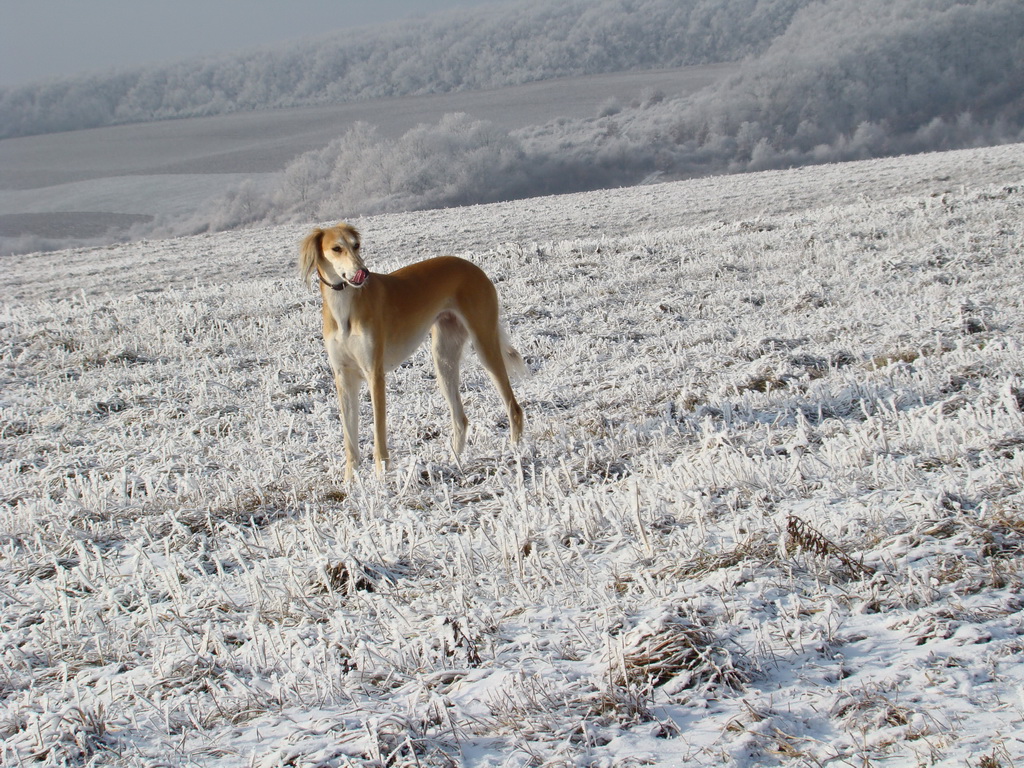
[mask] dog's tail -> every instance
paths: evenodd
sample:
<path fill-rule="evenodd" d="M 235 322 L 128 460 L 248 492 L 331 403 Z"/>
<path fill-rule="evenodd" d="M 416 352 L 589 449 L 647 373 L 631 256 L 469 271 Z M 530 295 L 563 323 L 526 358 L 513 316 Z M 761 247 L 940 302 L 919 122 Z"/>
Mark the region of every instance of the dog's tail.
<path fill-rule="evenodd" d="M 529 378 L 531 372 L 528 365 L 521 355 L 512 344 L 504 327 L 499 327 L 500 341 L 502 353 L 508 375 L 512 380 Z"/>

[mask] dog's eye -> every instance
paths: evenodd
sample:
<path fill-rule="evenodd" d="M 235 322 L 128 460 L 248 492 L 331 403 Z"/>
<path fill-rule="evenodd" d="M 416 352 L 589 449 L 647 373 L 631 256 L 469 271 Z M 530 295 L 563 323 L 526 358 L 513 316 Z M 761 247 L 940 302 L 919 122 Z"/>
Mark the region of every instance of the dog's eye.
<path fill-rule="evenodd" d="M 337 245 L 333 246 L 332 251 L 337 253 L 341 253 L 343 249 L 340 245 Z"/>
<path fill-rule="evenodd" d="M 358 250 L 359 249 L 361 244 L 358 241 L 354 243 L 353 248 L 354 250 Z"/>

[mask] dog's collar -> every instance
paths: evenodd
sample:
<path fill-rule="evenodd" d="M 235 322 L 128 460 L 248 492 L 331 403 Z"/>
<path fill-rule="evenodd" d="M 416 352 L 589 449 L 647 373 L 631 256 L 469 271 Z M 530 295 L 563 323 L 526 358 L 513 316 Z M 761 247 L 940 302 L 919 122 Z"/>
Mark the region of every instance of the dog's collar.
<path fill-rule="evenodd" d="M 320 282 L 335 291 L 342 291 L 346 286 L 346 281 L 343 279 L 337 283 L 332 283 L 326 280 L 320 272 L 319 267 L 317 267 L 317 276 Z"/>

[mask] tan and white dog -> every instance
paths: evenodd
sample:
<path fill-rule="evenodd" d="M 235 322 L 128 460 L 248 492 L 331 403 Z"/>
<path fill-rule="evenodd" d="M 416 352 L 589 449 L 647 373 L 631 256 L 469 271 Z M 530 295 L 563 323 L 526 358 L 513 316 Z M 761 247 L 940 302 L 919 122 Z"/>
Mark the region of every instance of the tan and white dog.
<path fill-rule="evenodd" d="M 465 444 L 468 424 L 459 391 L 459 366 L 465 342 L 470 339 L 507 409 L 512 441 L 518 442 L 522 434 L 523 412 L 512 391 L 508 374 L 527 371 L 522 357 L 510 344 L 499 323 L 499 306 L 495 286 L 480 268 L 461 258 L 446 256 L 415 263 L 388 274 L 369 273 L 360 255 L 360 235 L 352 226 L 343 224 L 314 231 L 302 242 L 298 268 L 305 281 L 317 275 L 323 300 L 323 336 L 337 391 L 343 427 L 346 456 L 346 482 L 352 478 L 360 460 L 358 442 L 358 397 L 361 383 L 368 380 L 373 413 L 375 467 L 380 475 L 389 460 L 386 431 L 384 375 L 409 358 L 430 330 L 432 337 L 432 353 L 439 384 L 451 410 L 454 452 L 460 453 Z"/>

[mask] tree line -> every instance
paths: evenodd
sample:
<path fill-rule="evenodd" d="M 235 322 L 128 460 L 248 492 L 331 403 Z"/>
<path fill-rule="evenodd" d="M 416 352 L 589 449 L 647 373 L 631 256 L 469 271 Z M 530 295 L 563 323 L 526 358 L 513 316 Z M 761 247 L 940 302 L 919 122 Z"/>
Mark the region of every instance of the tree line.
<path fill-rule="evenodd" d="M 607 104 L 591 119 L 558 121 L 510 132 L 464 115 L 448 115 L 437 124 L 420 126 L 396 140 L 381 138 L 371 125 L 357 125 L 323 149 L 299 157 L 288 166 L 276 190 L 268 193 L 241 187 L 211 209 L 214 215 L 190 222 L 191 229 L 231 227 L 248 223 L 305 220 L 486 202 L 639 183 L 646 179 L 674 179 L 1020 141 L 1024 141 L 1024 5 L 1017 0 L 833 0 L 800 4 L 794 0 L 791 21 L 759 53 L 748 55 L 737 75 L 690 98 L 666 99 L 654 92 L 639 93 L 629 104 Z M 724 2 L 734 11 L 746 3 Z"/>
<path fill-rule="evenodd" d="M 175 235 L 208 230 L 495 201 L 721 173 L 771 169 L 906 153 L 1024 141 L 1024 2 L 1013 0 L 568 0 L 505 6 L 464 16 L 442 15 L 414 25 L 397 24 L 266 55 L 200 63 L 88 81 L 57 83 L 33 90 L 23 126 L 66 123 L 149 118 L 450 89 L 490 87 L 545 77 L 742 59 L 738 74 L 691 97 L 669 99 L 646 88 L 627 103 L 608 103 L 589 119 L 565 119 L 512 131 L 461 114 L 416 127 L 397 139 L 384 137 L 371 125 L 357 124 L 323 148 L 294 158 L 271 189 L 247 181 L 190 218 L 156 224 L 132 235 Z M 9 131 L 15 113 L 10 92 L 0 94 L 0 117 Z M 58 109 L 61 93 L 77 94 Z"/>
<path fill-rule="evenodd" d="M 764 50 L 798 10 L 818 0 L 531 0 L 519 3 L 436 14 L 424 19 L 337 32 L 302 43 L 222 57 L 190 60 L 167 66 L 134 69 L 0 89 L 0 138 L 155 120 L 223 114 L 231 112 L 337 103 L 364 99 L 502 87 L 558 77 L 735 61 Z"/>

